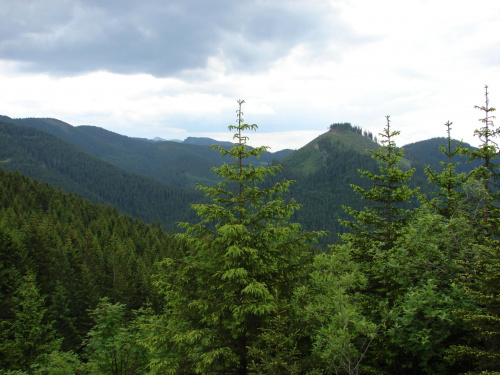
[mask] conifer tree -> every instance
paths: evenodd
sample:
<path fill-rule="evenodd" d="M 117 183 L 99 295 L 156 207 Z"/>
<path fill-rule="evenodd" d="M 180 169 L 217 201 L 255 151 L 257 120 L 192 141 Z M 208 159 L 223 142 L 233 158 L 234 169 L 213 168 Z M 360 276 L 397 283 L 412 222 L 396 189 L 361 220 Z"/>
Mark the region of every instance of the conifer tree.
<path fill-rule="evenodd" d="M 55 331 L 51 322 L 47 322 L 47 310 L 44 305 L 44 297 L 40 295 L 37 285 L 34 273 L 28 272 L 24 277 L 20 284 L 14 299 L 15 305 L 13 309 L 14 315 L 13 321 L 9 323 L 6 340 L 0 344 L 0 348 L 5 357 L 3 365 L 8 369 L 12 369 L 28 371 L 31 365 L 35 363 L 40 356 L 56 351 L 61 347 L 61 340 L 56 338 Z"/>
<path fill-rule="evenodd" d="M 141 374 L 145 373 L 144 367 L 147 362 L 146 351 L 142 346 L 139 346 L 138 341 L 141 337 L 141 332 L 139 328 L 138 320 L 127 320 L 126 315 L 125 305 L 118 303 L 114 304 L 110 303 L 108 298 L 103 298 L 92 313 L 95 323 L 86 340 L 86 352 L 88 359 L 88 365 L 91 374 L 110 374 L 114 375 Z"/>
<path fill-rule="evenodd" d="M 483 162 L 483 166 L 475 169 L 471 172 L 473 177 L 483 183 L 485 191 L 490 195 L 483 203 L 483 219 L 485 224 L 489 217 L 491 217 L 491 211 L 496 209 L 494 202 L 498 197 L 498 181 L 500 178 L 499 166 L 496 160 L 498 158 L 499 148 L 496 138 L 500 132 L 500 130 L 494 128 L 493 119 L 496 117 L 491 114 L 497 109 L 489 106 L 488 86 L 485 86 L 485 106 L 475 106 L 475 108 L 484 112 L 484 117 L 479 120 L 484 125 L 473 132 L 481 140 L 481 145 L 475 150 L 469 153 L 470 160 L 479 160 Z"/>
<path fill-rule="evenodd" d="M 307 277 L 308 265 L 312 260 L 312 252 L 309 245 L 319 234 L 305 232 L 299 224 L 289 223 L 288 219 L 299 206 L 295 201 L 285 202 L 282 196 L 290 187 L 291 181 L 284 180 L 269 188 L 262 188 L 261 184 L 267 176 L 273 176 L 281 170 L 281 166 L 257 167 L 248 163 L 248 159 L 266 151 L 266 147 L 249 148 L 245 131 L 257 129 L 257 125 L 248 125 L 243 122 L 241 107 L 244 101 L 238 100 L 237 125 L 228 126 L 230 131 L 236 131 L 234 138 L 237 142 L 230 150 L 213 146 L 221 155 L 233 161 L 212 170 L 223 180 L 214 187 L 198 186 L 212 202 L 192 206 L 201 220 L 198 224 L 181 223 L 186 232 L 178 237 L 186 243 L 187 253 L 183 258 L 168 258 L 160 263 L 161 271 L 156 277 L 156 286 L 165 299 L 165 314 L 153 318 L 149 327 L 151 336 L 143 342 L 151 350 L 154 358 L 149 364 L 153 373 L 224 373 L 247 374 L 250 367 L 259 367 L 260 358 L 251 358 L 249 348 L 266 347 L 258 344 L 275 324 L 277 302 L 274 287 L 279 284 L 279 299 L 289 301 L 295 287 Z"/>
<path fill-rule="evenodd" d="M 345 211 L 354 217 L 353 221 L 340 221 L 351 231 L 342 235 L 342 239 L 349 247 L 352 260 L 358 264 L 360 270 L 367 280 L 361 301 L 362 308 L 360 314 L 377 327 L 385 327 L 393 302 L 390 296 L 391 290 L 394 286 L 386 273 L 387 263 L 391 250 L 395 245 L 399 236 L 414 214 L 409 208 L 409 202 L 417 195 L 418 189 L 411 189 L 407 184 L 414 173 L 414 169 L 403 170 L 401 166 L 403 155 L 403 150 L 397 148 L 394 139 L 401 132 L 392 130 L 390 126 L 390 117 L 386 116 L 386 125 L 381 135 L 381 147 L 376 151 L 367 150 L 379 164 L 379 174 L 360 170 L 361 175 L 373 182 L 372 189 L 366 189 L 353 185 L 354 191 L 361 195 L 361 199 L 367 200 L 369 204 L 362 210 L 355 210 L 344 206 Z M 384 361 L 390 361 L 394 353 L 394 348 L 388 349 L 391 339 L 382 332 L 372 341 L 370 350 L 378 353 L 366 364 L 375 368 L 385 366 Z"/>
<path fill-rule="evenodd" d="M 440 214 L 449 219 L 458 210 L 463 211 L 462 206 L 466 197 L 463 190 L 468 176 L 464 173 L 457 173 L 456 170 L 460 163 L 453 161 L 453 158 L 466 152 L 463 146 L 463 141 L 453 146 L 451 135 L 451 128 L 452 122 L 448 121 L 445 124 L 447 130 L 446 146 L 441 145 L 439 148 L 443 155 L 447 158 L 447 162 L 439 162 L 444 169 L 440 172 L 434 170 L 428 166 L 425 169 L 425 173 L 427 174 L 429 183 L 435 184 L 439 190 L 435 193 L 436 197 L 428 203 Z"/>
<path fill-rule="evenodd" d="M 498 181 L 500 177 L 497 161 L 499 150 L 498 144 L 495 138 L 500 134 L 500 129 L 495 129 L 493 122 L 494 116 L 490 115 L 496 108 L 489 107 L 488 86 L 485 86 L 485 106 L 474 106 L 484 112 L 484 118 L 480 119 L 484 126 L 474 132 L 482 141 L 480 147 L 469 154 L 471 160 L 478 159 L 483 161 L 483 165 L 472 171 L 470 175 L 483 185 L 482 193 L 481 223 L 468 235 L 476 240 L 472 244 L 475 256 L 464 260 L 465 271 L 461 275 L 460 284 L 466 288 L 469 296 L 475 299 L 478 310 L 458 310 L 457 313 L 473 331 L 473 339 L 466 344 L 452 346 L 449 351 L 449 357 L 459 362 L 473 362 L 475 373 L 484 374 L 500 374 L 500 304 L 500 217 Z"/>
<path fill-rule="evenodd" d="M 361 195 L 361 199 L 369 201 L 370 205 L 365 207 L 362 211 L 343 206 L 344 210 L 353 217 L 354 221 L 343 220 L 340 222 L 350 229 L 350 233 L 342 235 L 344 242 L 351 244 L 355 250 L 354 259 L 358 261 L 365 261 L 370 262 L 373 255 L 369 255 L 375 247 L 384 250 L 390 249 L 393 245 L 399 231 L 408 221 L 412 213 L 405 207 L 417 193 L 418 189 L 410 189 L 407 183 L 411 178 L 415 170 L 413 169 L 406 170 L 401 169 L 400 164 L 403 157 L 403 150 L 397 148 L 394 138 L 401 133 L 390 129 L 390 116 L 386 116 L 387 122 L 383 132 L 379 134 L 382 138 L 381 142 L 382 146 L 376 151 L 367 150 L 379 164 L 379 174 L 368 171 L 359 171 L 363 177 L 373 181 L 372 189 L 366 189 L 353 185 L 354 192 Z"/>

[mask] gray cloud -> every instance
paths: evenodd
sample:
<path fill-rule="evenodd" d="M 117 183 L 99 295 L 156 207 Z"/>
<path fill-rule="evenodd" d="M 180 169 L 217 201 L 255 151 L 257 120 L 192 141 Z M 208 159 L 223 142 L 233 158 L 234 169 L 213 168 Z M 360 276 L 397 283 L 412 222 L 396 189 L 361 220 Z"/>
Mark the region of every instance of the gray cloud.
<path fill-rule="evenodd" d="M 157 76 L 175 75 L 185 70 L 205 67 L 210 56 L 217 56 L 229 62 L 233 69 L 247 71 L 260 69 L 276 59 L 283 56 L 298 43 L 308 43 L 319 44 L 336 35 L 340 43 L 356 40 L 348 28 L 328 17 L 333 12 L 319 2 L 301 1 L 165 0 L 0 0 L 0 59 L 20 62 L 23 70 L 45 72 L 56 75 L 77 74 L 98 70 L 105 70 L 118 73 L 147 73 Z"/>

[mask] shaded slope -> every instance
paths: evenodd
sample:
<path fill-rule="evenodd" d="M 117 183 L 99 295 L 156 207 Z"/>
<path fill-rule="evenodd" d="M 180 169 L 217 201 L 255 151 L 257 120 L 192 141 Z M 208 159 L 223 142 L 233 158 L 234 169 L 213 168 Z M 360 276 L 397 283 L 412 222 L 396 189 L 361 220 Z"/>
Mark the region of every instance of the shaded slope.
<path fill-rule="evenodd" d="M 432 169 L 440 171 L 442 167 L 439 162 L 447 162 L 449 161 L 444 159 L 446 158 L 439 149 L 440 146 L 446 147 L 447 143 L 447 139 L 443 137 L 439 137 L 417 142 L 404 146 L 404 150 L 409 158 L 415 159 L 419 160 L 426 165 L 429 165 Z M 452 161 L 461 163 L 456 169 L 458 173 L 465 172 L 469 172 L 476 167 L 480 165 L 480 161 L 475 161 L 467 164 L 467 157 L 464 155 L 457 155 Z M 475 148 L 464 142 L 463 147 L 473 150 Z M 456 140 L 452 140 L 452 147 L 454 148 L 460 142 Z"/>
<path fill-rule="evenodd" d="M 193 215 L 188 208 L 190 204 L 200 200 L 200 194 L 164 184 L 152 179 L 125 171 L 101 160 L 58 138 L 41 131 L 0 120 L 0 158 L 2 168 L 6 170 L 16 170 L 30 177 L 45 181 L 68 192 L 74 192 L 96 203 L 108 204 L 116 206 L 123 212 L 128 213 L 147 222 L 161 221 L 165 228 L 170 229 L 175 228 L 175 222 L 189 218 Z"/>
<path fill-rule="evenodd" d="M 215 184 L 217 180 L 211 173 L 207 174 L 207 167 L 220 166 L 224 160 L 220 158 L 218 153 L 208 148 L 209 143 L 230 147 L 231 143 L 214 141 L 209 138 L 196 138 L 192 137 L 181 143 L 172 141 L 154 142 L 125 136 L 94 126 L 85 125 L 76 127 L 58 120 L 38 118 L 28 118 L 26 119 L 15 119 L 17 123 L 38 129 L 61 138 L 110 163 L 125 170 L 151 177 L 159 181 L 168 183 L 183 187 L 194 187 L 199 183 Z M 253 164 L 262 164 L 266 165 L 274 159 L 280 159 L 293 151 L 285 150 L 277 153 L 266 153 L 259 159 L 252 160 Z"/>

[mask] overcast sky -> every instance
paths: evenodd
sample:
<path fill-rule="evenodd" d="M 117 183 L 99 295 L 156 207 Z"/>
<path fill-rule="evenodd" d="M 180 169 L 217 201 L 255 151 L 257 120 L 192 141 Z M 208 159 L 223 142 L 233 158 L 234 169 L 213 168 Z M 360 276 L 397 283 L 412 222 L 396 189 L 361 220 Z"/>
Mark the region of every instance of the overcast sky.
<path fill-rule="evenodd" d="M 150 138 L 183 139 L 189 136 L 206 136 L 221 140 L 231 139 L 226 126 L 236 123 L 237 99 L 244 99 L 244 122 L 259 124 L 258 132 L 249 135 L 251 146 L 268 145 L 275 151 L 285 148 L 299 148 L 326 130 L 333 122 L 350 122 L 378 135 L 385 125 L 385 115 L 391 115 L 392 127 L 402 133 L 395 143 L 399 145 L 445 135 L 445 121 L 453 121 L 452 137 L 478 144 L 473 134 L 482 115 L 473 105 L 484 105 L 484 86 L 489 85 L 490 106 L 500 107 L 500 1 L 496 0 L 266 0 L 0 0 L 0 114 L 12 117 L 52 117 L 75 125 L 95 125 L 124 135 Z"/>

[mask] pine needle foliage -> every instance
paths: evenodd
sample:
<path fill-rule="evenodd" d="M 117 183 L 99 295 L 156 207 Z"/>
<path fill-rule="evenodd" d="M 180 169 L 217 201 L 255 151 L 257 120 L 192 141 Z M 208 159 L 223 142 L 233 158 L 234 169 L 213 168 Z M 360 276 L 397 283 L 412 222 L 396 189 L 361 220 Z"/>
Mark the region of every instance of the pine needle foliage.
<path fill-rule="evenodd" d="M 244 101 L 238 100 L 237 125 L 228 126 L 230 131 L 235 131 L 234 139 L 238 142 L 229 150 L 213 145 L 222 157 L 233 161 L 211 170 L 223 180 L 215 186 L 198 186 L 212 202 L 192 206 L 201 220 L 198 224 L 180 223 L 185 232 L 177 237 L 187 245 L 186 257 L 165 259 L 160 265 L 160 271 L 156 278 L 156 286 L 165 299 L 166 305 L 165 313 L 150 324 L 151 336 L 145 343 L 153 352 L 154 358 L 149 365 L 153 373 L 228 373 L 245 374 L 266 356 L 251 358 L 249 347 L 260 347 L 259 342 L 276 324 L 276 298 L 273 287 L 279 282 L 281 300 L 289 300 L 295 287 L 305 280 L 313 255 L 310 245 L 320 233 L 305 232 L 299 224 L 289 223 L 288 218 L 300 207 L 295 201 L 285 202 L 281 195 L 288 191 L 292 181 L 282 181 L 269 188 L 261 188 L 264 179 L 281 171 L 281 166 L 256 167 L 247 161 L 252 157 L 259 157 L 268 147 L 249 148 L 245 131 L 257 129 L 257 125 L 248 125 L 243 122 L 241 107 Z"/>
<path fill-rule="evenodd" d="M 460 142 L 454 146 L 451 136 L 451 128 L 452 122 L 448 121 L 445 124 L 447 133 L 446 146 L 440 145 L 439 148 L 443 155 L 447 158 L 447 162 L 439 162 L 443 168 L 441 172 L 435 171 L 429 166 L 425 167 L 425 172 L 428 177 L 428 181 L 436 186 L 438 190 L 435 194 L 435 198 L 428 203 L 440 214 L 450 219 L 457 211 L 462 210 L 463 202 L 466 198 L 466 194 L 463 189 L 468 176 L 464 173 L 458 173 L 457 168 L 461 163 L 454 161 L 454 157 L 461 155 L 466 152 L 463 146 L 463 142 Z"/>
<path fill-rule="evenodd" d="M 403 149 L 397 149 L 394 139 L 401 132 L 392 130 L 390 126 L 390 116 L 386 116 L 386 125 L 383 132 L 379 134 L 381 138 L 381 146 L 377 151 L 367 150 L 379 164 L 380 173 L 374 173 L 370 171 L 359 171 L 363 177 L 373 181 L 372 189 L 365 189 L 359 186 L 352 185 L 355 192 L 361 195 L 361 199 L 369 201 L 370 205 L 359 211 L 343 205 L 344 210 L 353 217 L 353 221 L 341 220 L 342 224 L 352 231 L 341 236 L 344 241 L 351 244 L 363 254 L 373 246 L 377 246 L 381 249 L 390 249 L 397 237 L 398 232 L 408 221 L 412 213 L 405 207 L 417 193 L 419 189 L 410 189 L 407 183 L 411 178 L 415 169 L 406 170 L 400 169 L 400 163 L 403 157 Z"/>
<path fill-rule="evenodd" d="M 490 195 L 492 199 L 484 201 L 483 208 L 483 219 L 485 222 L 491 217 L 491 213 L 496 209 L 494 202 L 498 200 L 499 182 L 500 178 L 499 165 L 497 161 L 499 153 L 499 146 L 496 139 L 500 132 L 500 129 L 495 129 L 493 122 L 494 117 L 491 113 L 497 110 L 489 105 L 488 86 L 485 86 L 485 106 L 475 106 L 474 108 L 478 109 L 484 113 L 484 117 L 478 120 L 484 125 L 473 132 L 481 140 L 481 145 L 475 150 L 469 153 L 469 160 L 479 160 L 483 162 L 483 166 L 472 171 L 472 177 L 480 181 L 484 184 L 484 188 Z"/>
<path fill-rule="evenodd" d="M 469 374 L 500 374 L 500 235 L 499 181 L 500 177 L 498 161 L 499 149 L 497 138 L 500 133 L 500 129 L 494 127 L 492 113 L 496 108 L 489 107 L 488 86 L 485 86 L 485 106 L 474 106 L 485 114 L 480 120 L 483 126 L 474 132 L 482 142 L 479 148 L 468 154 L 471 160 L 477 159 L 482 161 L 483 165 L 473 170 L 470 177 L 482 188 L 481 194 L 484 198 L 479 201 L 478 209 L 481 213 L 481 221 L 468 236 L 477 239 L 474 245 L 475 257 L 464 263 L 467 270 L 461 274 L 459 281 L 467 290 L 468 294 L 476 300 L 478 311 L 462 310 L 455 311 L 473 331 L 473 340 L 465 345 L 455 345 L 448 350 L 449 358 L 462 363 L 473 362 L 475 371 Z"/>

